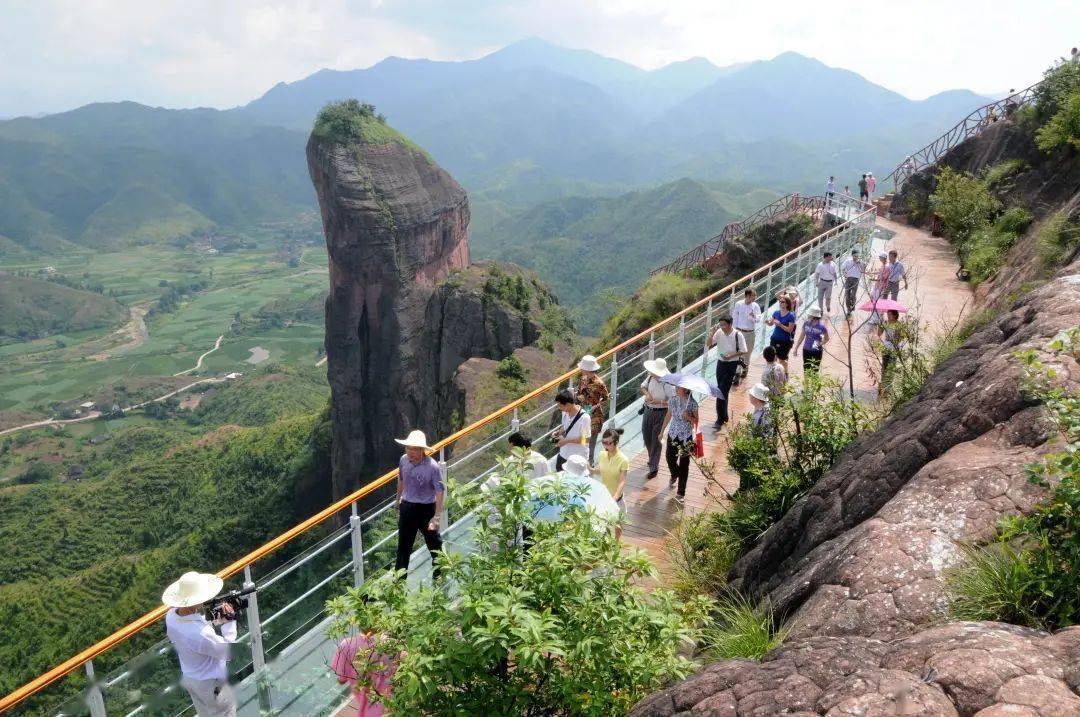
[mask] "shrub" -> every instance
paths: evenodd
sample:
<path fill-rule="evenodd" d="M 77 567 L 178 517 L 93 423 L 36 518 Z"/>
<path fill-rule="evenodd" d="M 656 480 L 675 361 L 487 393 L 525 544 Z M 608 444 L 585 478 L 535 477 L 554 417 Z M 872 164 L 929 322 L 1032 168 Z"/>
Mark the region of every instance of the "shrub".
<path fill-rule="evenodd" d="M 346 143 L 360 140 L 364 138 L 366 127 L 372 121 L 386 122 L 384 118 L 376 119 L 375 106 L 352 99 L 329 103 L 322 108 L 317 116 L 312 133 L 321 138 Z"/>
<path fill-rule="evenodd" d="M 713 612 L 716 621 L 703 630 L 703 643 L 709 655 L 718 659 L 732 659 L 736 658 L 759 659 L 783 642 L 790 630 L 790 625 L 778 624 L 772 609 L 767 603 L 756 605 L 737 593 L 732 593 L 719 600 Z"/>
<path fill-rule="evenodd" d="M 983 181 L 988 188 L 993 188 L 1000 184 L 1006 179 L 1021 171 L 1025 165 L 1024 161 L 1017 159 L 1013 159 L 1000 162 L 986 168 L 983 173 L 982 177 Z"/>
<path fill-rule="evenodd" d="M 739 555 L 740 546 L 724 523 L 723 514 L 718 512 L 707 512 L 684 516 L 671 532 L 664 546 L 674 572 L 674 588 L 681 596 L 708 595 L 719 594 L 726 584 L 726 576 Z"/>
<path fill-rule="evenodd" d="M 1038 253 L 1044 269 L 1052 269 L 1062 264 L 1069 258 L 1080 244 L 1080 229 L 1070 220 L 1066 210 L 1061 210 L 1046 221 L 1038 232 L 1035 239 Z"/>
<path fill-rule="evenodd" d="M 409 589 L 404 580 L 374 579 L 328 603 L 339 632 L 360 626 L 384 637 L 380 652 L 400 656 L 386 707 L 390 713 L 406 715 L 517 714 L 552 715 L 624 715 L 638 700 L 671 680 L 686 676 L 694 665 L 678 652 L 699 636 L 709 603 L 705 598 L 679 599 L 664 587 L 647 591 L 638 584 L 643 578 L 657 574 L 649 559 L 639 550 L 624 550 L 607 524 L 571 507 L 573 497 L 556 483 L 540 484 L 540 500 L 563 507 L 563 520 L 557 524 L 534 521 L 524 467 L 519 460 L 502 465 L 502 480 L 488 492 L 489 510 L 478 511 L 471 538 L 486 549 L 466 554 L 440 554 L 441 584 Z M 529 548 L 524 550 L 516 535 L 521 524 L 532 530 Z M 449 493 L 456 499 L 471 490 L 453 485 Z M 360 675 L 371 669 L 365 664 L 357 664 Z"/>
<path fill-rule="evenodd" d="M 528 383 L 529 371 L 523 366 L 518 358 L 512 355 L 500 360 L 495 372 L 503 388 L 512 395 L 518 395 L 524 393 Z"/>
<path fill-rule="evenodd" d="M 959 246 L 966 242 L 973 232 L 988 225 L 991 219 L 1001 208 L 1000 202 L 991 195 L 985 183 L 969 174 L 955 171 L 948 167 L 944 167 L 939 174 L 937 188 L 930 197 L 930 208 L 941 218 L 950 241 Z"/>
<path fill-rule="evenodd" d="M 1034 105 L 1036 122 L 1041 125 L 1057 114 L 1071 96 L 1080 91 L 1080 64 L 1066 61 L 1057 64 L 1044 72 L 1044 79 L 1034 91 Z"/>
<path fill-rule="evenodd" d="M 1036 133 L 1036 144 L 1043 151 L 1050 152 L 1063 145 L 1068 145 L 1080 150 L 1080 90 L 1067 99 L 1062 108 L 1042 127 Z"/>
<path fill-rule="evenodd" d="M 34 461 L 28 465 L 26 469 L 16 478 L 16 482 L 20 484 L 30 484 L 39 483 L 51 480 L 54 476 L 54 471 L 52 467 L 45 463 L 38 461 Z"/>

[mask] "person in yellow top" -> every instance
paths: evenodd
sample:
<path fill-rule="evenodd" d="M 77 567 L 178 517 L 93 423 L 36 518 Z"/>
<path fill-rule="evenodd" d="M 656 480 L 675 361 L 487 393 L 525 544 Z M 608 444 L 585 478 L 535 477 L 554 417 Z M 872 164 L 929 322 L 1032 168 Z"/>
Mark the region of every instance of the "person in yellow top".
<path fill-rule="evenodd" d="M 627 483 L 627 475 L 629 467 L 629 461 L 625 454 L 618 448 L 619 440 L 625 430 L 609 428 L 603 432 L 601 441 L 603 449 L 600 454 L 596 466 L 592 467 L 591 471 L 593 475 L 599 475 L 601 482 L 608 488 L 620 509 L 625 512 L 624 495 Z M 616 527 L 616 538 L 621 539 L 621 527 Z"/>

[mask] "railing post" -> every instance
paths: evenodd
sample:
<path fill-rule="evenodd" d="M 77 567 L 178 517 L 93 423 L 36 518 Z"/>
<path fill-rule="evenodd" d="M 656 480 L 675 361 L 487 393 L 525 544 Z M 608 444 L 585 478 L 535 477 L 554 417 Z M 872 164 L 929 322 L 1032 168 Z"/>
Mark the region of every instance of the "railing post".
<path fill-rule="evenodd" d="M 681 372 L 683 368 L 685 341 L 685 313 L 680 319 L 678 331 L 677 362 L 677 372 Z"/>
<path fill-rule="evenodd" d="M 447 464 L 445 458 L 445 449 L 440 447 L 439 454 L 438 464 L 444 487 L 446 484 L 448 473 Z M 440 514 L 440 525 L 443 532 L 449 527 L 448 510 L 448 503 L 444 492 L 444 498 L 442 510 Z"/>
<path fill-rule="evenodd" d="M 618 379 L 618 371 L 617 350 L 612 356 L 611 368 L 610 387 L 609 391 L 610 395 L 609 408 L 609 426 L 614 427 L 615 418 L 617 411 Z"/>
<path fill-rule="evenodd" d="M 272 710 L 272 706 L 269 687 L 265 680 L 265 654 L 259 612 L 257 592 L 251 592 L 248 597 L 247 616 L 252 662 L 258 697 L 261 710 L 265 712 Z M 244 571 L 243 589 L 255 588 L 250 566 L 245 566 Z"/>
<path fill-rule="evenodd" d="M 88 660 L 85 664 L 85 671 L 87 676 L 88 684 L 86 692 L 86 701 L 88 710 L 91 717 L 106 717 L 107 713 L 102 693 L 99 685 L 96 679 L 92 660 Z"/>
<path fill-rule="evenodd" d="M 705 324 L 705 331 L 706 345 L 707 345 L 709 337 L 712 331 L 713 313 L 713 302 L 711 298 L 707 304 Z M 704 351 L 704 357 L 702 367 L 703 371 L 707 362 L 708 351 L 707 347 Z"/>
<path fill-rule="evenodd" d="M 655 332 L 650 332 L 648 346 L 648 355 L 650 361 L 655 360 Z"/>
<path fill-rule="evenodd" d="M 520 426 L 519 411 L 518 407 L 514 407 L 511 422 L 511 432 L 517 432 L 520 430 Z"/>
<path fill-rule="evenodd" d="M 358 512 L 358 504 L 354 500 L 351 505 L 351 512 L 350 521 L 352 558 L 354 578 L 354 587 L 359 588 L 363 583 L 365 579 L 364 553 L 362 535 L 362 522 Z"/>

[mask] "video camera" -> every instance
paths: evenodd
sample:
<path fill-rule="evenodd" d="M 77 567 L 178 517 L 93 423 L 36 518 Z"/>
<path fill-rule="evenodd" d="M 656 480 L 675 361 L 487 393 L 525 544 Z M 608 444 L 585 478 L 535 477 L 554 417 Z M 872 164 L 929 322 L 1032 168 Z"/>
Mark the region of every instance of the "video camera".
<path fill-rule="evenodd" d="M 256 591 L 257 586 L 251 586 L 226 593 L 215 597 L 203 603 L 204 614 L 207 620 L 211 621 L 235 619 L 244 610 L 248 607 L 249 601 L 246 596 Z M 232 618 L 225 612 L 225 605 L 231 606 L 233 613 Z"/>

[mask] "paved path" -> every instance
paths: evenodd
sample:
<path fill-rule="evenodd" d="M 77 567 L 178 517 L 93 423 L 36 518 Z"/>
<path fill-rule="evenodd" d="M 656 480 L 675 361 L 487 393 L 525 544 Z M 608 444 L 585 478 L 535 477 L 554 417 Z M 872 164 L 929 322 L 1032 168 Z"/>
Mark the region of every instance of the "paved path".
<path fill-rule="evenodd" d="M 880 218 L 877 226 L 896 233 L 887 243 L 887 249 L 898 249 L 901 261 L 909 268 L 909 291 L 900 291 L 899 300 L 917 308 L 923 323 L 928 325 L 930 336 L 938 335 L 970 312 L 971 292 L 969 286 L 954 277 L 958 266 L 954 250 L 944 239 L 933 237 L 918 229 Z M 663 545 L 664 537 L 674 526 L 683 510 L 673 498 L 676 489 L 669 487 L 667 466 L 662 459 L 659 475 L 650 481 L 644 479 L 648 469 L 646 453 L 642 450 L 632 458 L 626 495 L 628 525 L 624 531 L 624 540 L 647 551 L 665 573 L 669 563 Z M 701 409 L 706 458 L 715 463 L 720 484 L 729 492 L 738 487 L 738 477 L 726 466 L 728 428 L 716 433 L 711 427 L 715 419 L 715 400 L 706 400 Z M 822 369 L 824 373 L 847 383 L 846 353 L 847 323 L 839 307 L 838 297 L 834 297 L 834 315 L 827 320 L 832 338 Z M 852 347 L 856 394 L 861 400 L 873 401 L 876 394 L 876 375 L 868 364 L 867 339 L 870 327 L 864 326 L 853 336 Z M 693 463 L 684 507 L 688 514 L 719 507 L 705 492 L 706 480 Z M 759 379 L 764 362 L 758 354 L 751 363 L 749 378 L 732 391 L 731 415 L 741 417 L 751 410 L 746 392 Z M 792 358 L 789 364 L 792 376 L 801 376 L 801 356 Z M 711 363 L 705 374 L 713 379 L 715 363 Z M 883 247 L 878 241 L 874 252 Z"/>
<path fill-rule="evenodd" d="M 221 335 L 216 339 L 214 347 L 200 355 L 195 366 L 191 368 L 175 373 L 174 377 L 183 375 L 197 370 L 201 368 L 204 359 L 209 355 L 219 349 L 225 335 Z"/>

